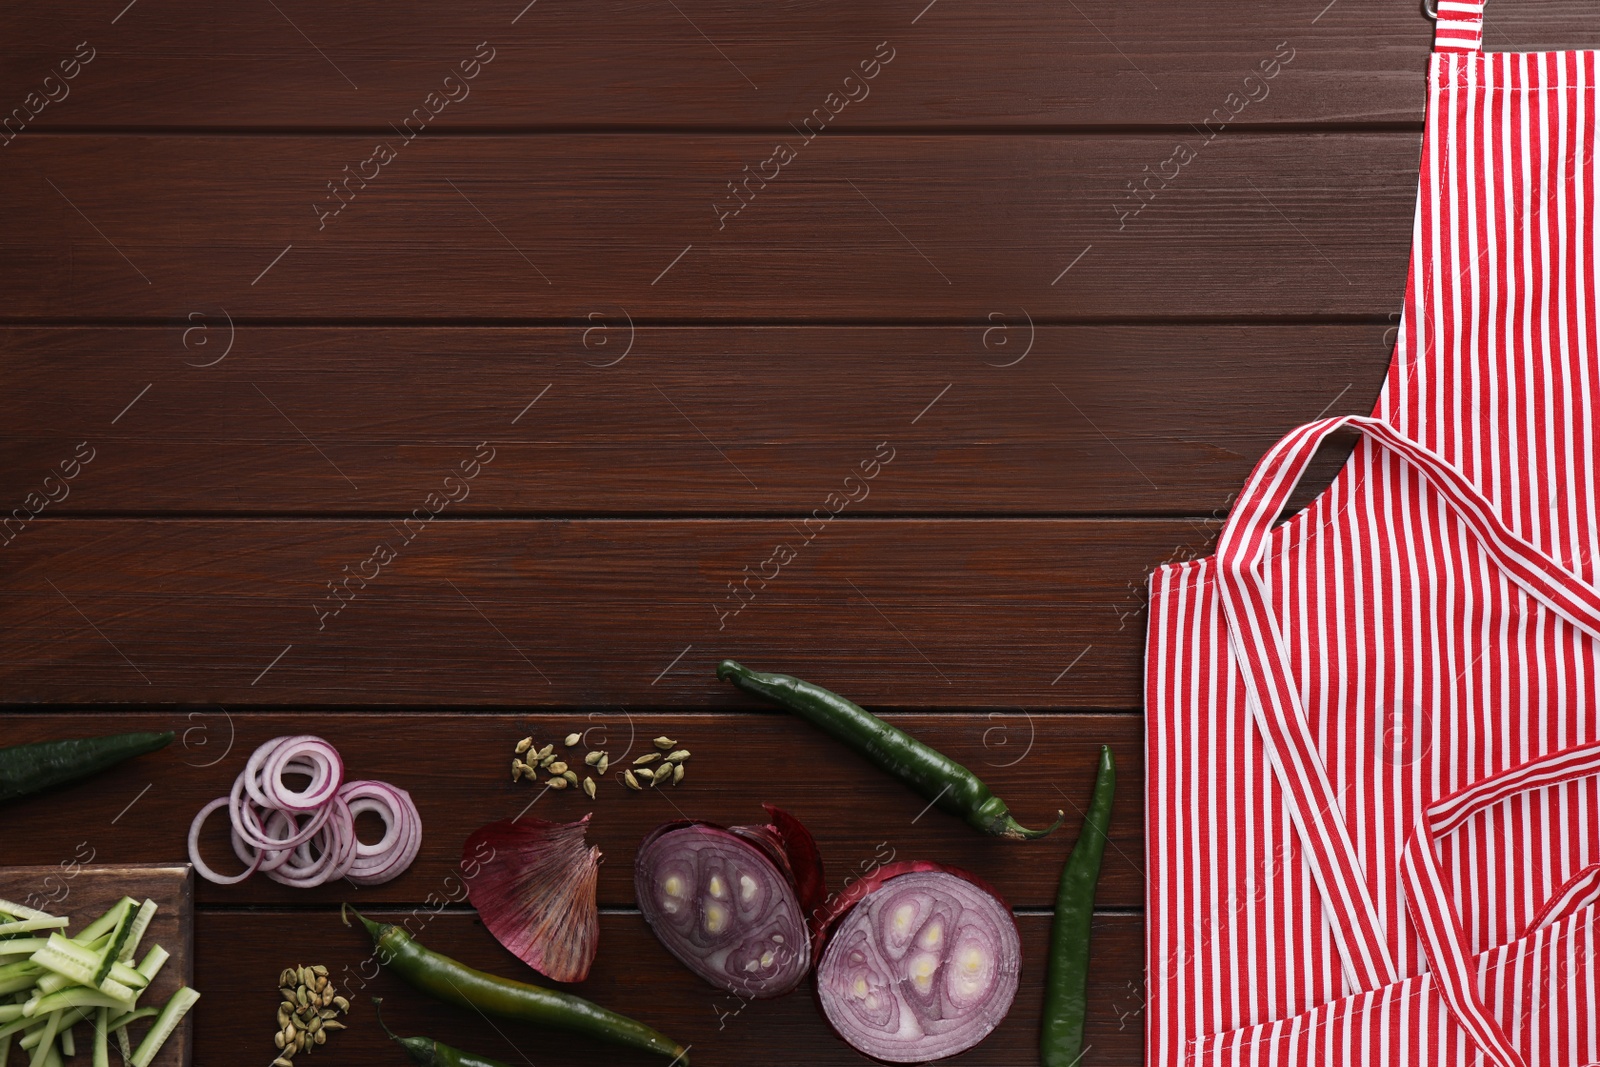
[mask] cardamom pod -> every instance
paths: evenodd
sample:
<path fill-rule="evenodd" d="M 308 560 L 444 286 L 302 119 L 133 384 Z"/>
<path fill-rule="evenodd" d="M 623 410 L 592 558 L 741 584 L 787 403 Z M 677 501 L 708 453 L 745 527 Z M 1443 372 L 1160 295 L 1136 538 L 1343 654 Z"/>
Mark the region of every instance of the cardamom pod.
<path fill-rule="evenodd" d="M 662 758 L 661 753 L 646 753 L 635 758 L 633 761 L 634 766 L 646 765 Z"/>
<path fill-rule="evenodd" d="M 567 763 L 560 761 L 555 761 L 550 764 L 548 769 L 551 774 L 560 775 L 568 770 Z"/>
<path fill-rule="evenodd" d="M 523 770 L 524 764 L 518 759 L 514 758 L 511 762 L 511 772 L 513 781 L 519 781 L 523 775 Z"/>
<path fill-rule="evenodd" d="M 642 788 L 638 783 L 634 774 L 631 770 L 624 770 L 623 775 L 627 787 L 638 792 Z"/>
<path fill-rule="evenodd" d="M 594 750 L 587 753 L 585 757 L 585 764 L 592 767 L 597 765 L 604 753 L 598 750 Z"/>
<path fill-rule="evenodd" d="M 645 780 L 653 780 L 654 776 L 654 771 L 647 767 L 636 767 L 631 770 L 636 776 Z"/>
<path fill-rule="evenodd" d="M 554 789 L 563 790 L 568 788 L 568 781 L 563 777 L 552 777 L 546 781 L 547 787 Z"/>
<path fill-rule="evenodd" d="M 666 751 L 673 749 L 677 744 L 676 740 L 663 736 L 654 739 L 654 744 L 659 750 Z"/>
<path fill-rule="evenodd" d="M 532 747 L 533 741 L 532 736 L 523 739 L 518 742 L 515 747 L 516 754 L 521 755 L 526 753 Z"/>
<path fill-rule="evenodd" d="M 683 749 L 679 749 L 673 751 L 667 755 L 666 759 L 675 762 L 681 762 L 690 758 L 691 754 L 689 750 Z"/>
<path fill-rule="evenodd" d="M 607 772 L 609 765 L 609 757 L 603 753 L 596 766 L 596 773 L 603 777 Z"/>
<path fill-rule="evenodd" d="M 680 764 L 674 766 L 673 777 L 673 784 L 675 785 L 682 781 L 685 775 L 684 767 Z"/>
<path fill-rule="evenodd" d="M 597 788 L 593 778 L 586 777 L 583 781 L 583 789 L 587 796 L 593 800 L 596 796 Z"/>

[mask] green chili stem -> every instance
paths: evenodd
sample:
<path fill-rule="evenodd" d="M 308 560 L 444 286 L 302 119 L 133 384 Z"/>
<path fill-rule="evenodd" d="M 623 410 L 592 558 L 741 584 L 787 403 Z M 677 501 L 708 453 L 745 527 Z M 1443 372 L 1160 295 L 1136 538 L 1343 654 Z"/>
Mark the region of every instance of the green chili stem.
<path fill-rule="evenodd" d="M 717 676 L 795 713 L 856 750 L 884 770 L 906 783 L 937 807 L 967 822 L 984 834 L 1014 840 L 1027 840 L 1047 836 L 1061 825 L 1065 815 L 1060 811 L 1054 824 L 1040 831 L 1022 826 L 982 780 L 964 766 L 836 693 L 791 676 L 750 670 L 728 658 L 718 665 Z"/>
<path fill-rule="evenodd" d="M 1075 846 L 1063 868 L 1059 884 L 1051 936 L 1041 1038 L 1041 1061 L 1045 1067 L 1073 1067 L 1081 1057 L 1087 1001 L 1087 973 L 1095 892 L 1108 835 L 1116 779 L 1114 758 L 1109 747 L 1102 746 L 1091 803 Z"/>

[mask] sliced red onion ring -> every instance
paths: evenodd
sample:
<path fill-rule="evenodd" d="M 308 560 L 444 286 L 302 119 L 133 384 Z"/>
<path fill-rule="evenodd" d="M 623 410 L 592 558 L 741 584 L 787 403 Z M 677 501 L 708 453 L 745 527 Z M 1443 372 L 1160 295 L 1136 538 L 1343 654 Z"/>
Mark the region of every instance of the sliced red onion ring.
<path fill-rule="evenodd" d="M 196 817 L 189 836 L 190 857 L 200 875 L 217 884 L 236 884 L 258 870 L 279 883 L 310 888 L 342 877 L 362 886 L 391 881 L 409 867 L 421 850 L 421 819 L 408 792 L 378 781 L 343 782 L 343 761 L 330 743 L 309 734 L 272 739 L 253 752 L 228 795 L 208 804 Z M 233 851 L 248 868 L 238 876 L 222 877 L 200 859 L 198 835 L 206 817 L 221 806 L 229 808 Z M 371 846 L 360 842 L 355 829 L 355 817 L 366 810 L 377 814 L 385 823 L 384 836 Z M 304 790 L 292 790 L 282 782 L 286 774 L 305 774 L 310 781 Z"/>
<path fill-rule="evenodd" d="M 991 890 L 968 873 L 926 862 L 902 862 L 883 867 L 847 890 L 824 920 L 824 944 L 817 967 L 816 993 L 827 1020 L 841 1038 L 862 1054 L 887 1063 L 924 1063 L 956 1055 L 980 1043 L 1005 1017 L 1016 993 L 1021 961 L 1020 939 L 1009 907 Z"/>
<path fill-rule="evenodd" d="M 728 829 L 701 823 L 671 823 L 658 829 L 642 843 L 635 864 L 636 897 L 644 917 L 661 943 L 692 971 L 718 988 L 752 998 L 776 997 L 793 990 L 810 970 L 811 953 L 806 916 L 809 907 L 799 886 L 821 885 L 820 861 L 806 831 L 793 819 L 771 807 L 767 808 L 785 827 L 743 827 Z M 797 878 L 796 866 L 806 872 Z"/>
<path fill-rule="evenodd" d="M 310 735 L 302 735 L 282 740 L 261 766 L 261 791 L 272 801 L 268 806 L 300 811 L 315 809 L 337 794 L 343 780 L 343 763 L 334 747 L 321 738 Z M 311 781 L 304 791 L 294 791 L 282 783 L 283 774 L 291 772 L 310 773 Z"/>
<path fill-rule="evenodd" d="M 367 811 L 377 814 L 385 824 L 385 834 L 377 844 L 367 845 L 356 839 L 353 831 L 355 857 L 345 877 L 357 885 L 372 885 L 389 881 L 409 867 L 420 850 L 421 838 L 420 816 L 408 792 L 382 782 L 359 781 L 346 784 L 340 791 L 340 800 L 348 804 L 352 815 Z"/>
<path fill-rule="evenodd" d="M 196 871 L 213 883 L 227 885 L 240 883 L 257 871 L 261 862 L 261 854 L 258 849 L 252 859 L 247 860 L 241 854 L 240 859 L 248 863 L 247 868 L 236 876 L 223 876 L 218 874 L 202 860 L 199 850 L 199 836 L 204 823 L 212 812 L 229 805 L 231 799 L 225 795 L 210 802 L 202 808 L 193 821 L 189 831 L 188 844 L 191 861 Z"/>

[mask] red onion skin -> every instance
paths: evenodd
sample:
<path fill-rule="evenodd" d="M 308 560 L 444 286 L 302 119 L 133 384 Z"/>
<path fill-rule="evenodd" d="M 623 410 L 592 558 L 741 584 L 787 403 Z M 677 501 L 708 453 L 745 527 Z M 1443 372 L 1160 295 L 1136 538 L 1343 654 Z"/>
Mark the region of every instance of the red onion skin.
<path fill-rule="evenodd" d="M 931 861 L 915 860 L 887 864 L 863 876 L 831 901 L 817 927 L 818 935 L 813 947 L 813 976 L 812 989 L 819 1016 L 833 1029 L 823 999 L 822 983 L 815 969 L 821 962 L 824 948 L 838 925 L 856 905 L 892 879 L 909 873 L 924 872 L 946 873 L 965 880 L 994 898 L 1015 928 L 1015 919 L 1006 900 L 985 880 L 964 869 Z M 836 1036 L 864 1059 L 891 1067 L 905 1067 L 905 1062 L 883 1060 L 858 1048 L 835 1029 Z"/>

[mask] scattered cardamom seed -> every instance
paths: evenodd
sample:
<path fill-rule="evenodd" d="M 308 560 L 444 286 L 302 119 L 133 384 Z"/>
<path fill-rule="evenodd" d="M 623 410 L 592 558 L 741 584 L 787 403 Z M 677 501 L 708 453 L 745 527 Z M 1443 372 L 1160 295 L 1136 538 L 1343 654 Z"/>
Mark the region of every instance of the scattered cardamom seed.
<path fill-rule="evenodd" d="M 514 782 L 518 781 L 522 778 L 524 771 L 524 764 L 518 759 L 514 758 L 511 762 L 511 769 L 512 779 Z"/>
<path fill-rule="evenodd" d="M 583 789 L 587 796 L 593 800 L 596 796 L 597 788 L 593 778 L 585 777 L 583 781 Z"/>
<path fill-rule="evenodd" d="M 295 996 L 295 991 L 291 983 L 284 983 L 279 991 L 284 1000 L 293 1002 Z"/>
<path fill-rule="evenodd" d="M 578 745 L 582 737 L 581 733 L 570 733 L 565 737 L 564 742 L 565 746 L 570 748 Z"/>
<path fill-rule="evenodd" d="M 332 1001 L 333 1005 L 343 1012 L 348 1012 L 350 1008 L 348 1000 L 342 996 L 335 996 Z"/>
<path fill-rule="evenodd" d="M 283 1057 L 279 1057 L 273 1061 L 271 1067 L 293 1067 L 292 1061 Z"/>
<path fill-rule="evenodd" d="M 573 770 L 567 770 L 562 773 L 562 777 L 571 785 L 577 786 L 578 782 L 578 775 Z"/>
<path fill-rule="evenodd" d="M 561 775 L 565 773 L 568 768 L 566 763 L 561 761 L 556 761 L 551 763 L 548 767 L 550 773 L 556 775 Z"/>
<path fill-rule="evenodd" d="M 631 772 L 638 777 L 647 780 L 653 780 L 654 776 L 654 771 L 647 767 L 634 767 Z"/>
<path fill-rule="evenodd" d="M 546 784 L 548 788 L 563 790 L 568 787 L 568 781 L 563 777 L 553 777 L 547 780 Z"/>
<path fill-rule="evenodd" d="M 657 773 L 652 778 L 652 787 L 653 787 L 670 778 L 670 773 L 665 765 L 658 769 Z"/>
<path fill-rule="evenodd" d="M 631 770 L 624 770 L 623 775 L 626 785 L 633 790 L 638 791 L 642 788 L 638 783 L 634 774 Z"/>
<path fill-rule="evenodd" d="M 309 1023 L 308 1028 L 310 1032 L 315 1033 L 321 1030 L 324 1021 L 318 1016 L 312 1018 Z"/>
<path fill-rule="evenodd" d="M 281 1030 L 274 1035 L 274 1044 L 279 1050 L 283 1049 L 286 1042 L 284 1032 Z"/>
<path fill-rule="evenodd" d="M 279 974 L 279 986 L 292 986 L 296 979 L 296 972 L 292 969 L 286 969 Z"/>
<path fill-rule="evenodd" d="M 667 755 L 666 760 L 674 762 L 681 762 L 690 758 L 691 754 L 689 750 L 683 749 L 677 749 Z"/>
<path fill-rule="evenodd" d="M 654 739 L 654 743 L 657 748 L 663 751 L 667 751 L 676 747 L 677 743 L 676 740 L 663 736 Z"/>
<path fill-rule="evenodd" d="M 646 765 L 662 758 L 661 753 L 657 752 L 643 754 L 637 757 L 633 761 L 634 765 Z"/>
<path fill-rule="evenodd" d="M 553 752 L 540 758 L 538 762 L 538 767 L 542 769 L 548 769 L 557 760 Z"/>
<path fill-rule="evenodd" d="M 321 1045 L 326 1043 L 327 1038 L 327 1034 L 319 1029 L 312 1035 L 316 1045 Z"/>
<path fill-rule="evenodd" d="M 682 781 L 685 775 L 684 767 L 680 764 L 674 766 L 673 777 L 673 784 L 675 785 Z"/>
<path fill-rule="evenodd" d="M 521 755 L 526 753 L 532 746 L 533 740 L 530 736 L 519 741 L 515 747 L 516 754 Z"/>
<path fill-rule="evenodd" d="M 312 968 L 313 973 L 320 977 L 325 977 L 330 973 L 325 965 L 313 965 Z"/>
<path fill-rule="evenodd" d="M 603 753 L 596 766 L 596 773 L 603 777 L 607 772 L 609 765 L 609 756 Z"/>
<path fill-rule="evenodd" d="M 604 753 L 598 750 L 594 750 L 587 753 L 584 761 L 586 765 L 591 767 L 596 766 Z"/>
<path fill-rule="evenodd" d="M 541 759 L 554 753 L 554 744 L 548 744 L 537 750 L 534 755 Z"/>
<path fill-rule="evenodd" d="M 345 1025 L 337 1021 L 330 1020 L 324 1024 L 324 1030 L 342 1030 L 346 1028 Z"/>
<path fill-rule="evenodd" d="M 307 1007 L 308 1002 L 307 991 L 302 985 L 295 992 L 296 1001 L 301 1008 Z"/>

